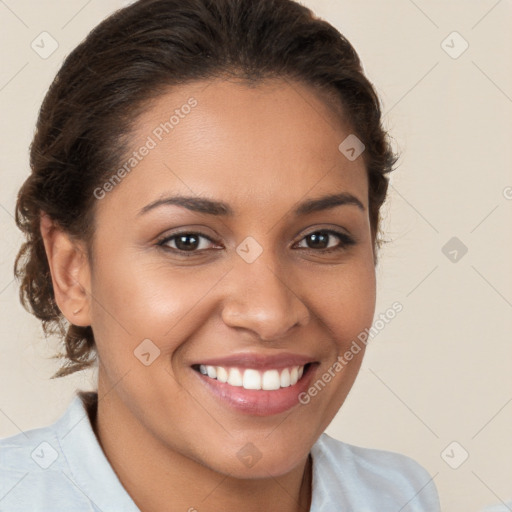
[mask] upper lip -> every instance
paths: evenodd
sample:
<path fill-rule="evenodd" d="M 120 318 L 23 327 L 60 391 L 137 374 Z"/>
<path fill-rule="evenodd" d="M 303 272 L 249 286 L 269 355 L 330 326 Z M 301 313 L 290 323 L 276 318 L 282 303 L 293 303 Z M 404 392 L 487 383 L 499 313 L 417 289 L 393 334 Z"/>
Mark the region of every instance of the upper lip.
<path fill-rule="evenodd" d="M 287 368 L 295 366 L 303 366 L 314 361 L 313 357 L 289 353 L 284 353 L 271 355 L 267 355 L 255 353 L 241 353 L 223 357 L 202 360 L 195 363 L 197 365 L 202 364 L 206 366 L 236 367 L 240 368 L 261 369 L 259 370 L 270 369 L 278 369 Z"/>

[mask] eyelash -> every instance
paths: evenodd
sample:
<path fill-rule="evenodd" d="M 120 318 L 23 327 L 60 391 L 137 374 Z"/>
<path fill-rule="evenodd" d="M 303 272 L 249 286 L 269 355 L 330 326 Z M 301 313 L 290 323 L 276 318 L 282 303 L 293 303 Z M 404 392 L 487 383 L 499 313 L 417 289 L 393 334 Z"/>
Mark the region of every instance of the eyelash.
<path fill-rule="evenodd" d="M 307 247 L 302 249 L 314 252 L 326 253 L 330 253 L 347 249 L 347 248 L 356 244 L 356 241 L 351 237 L 345 233 L 330 229 L 320 229 L 306 234 L 298 243 L 300 243 L 308 237 L 314 234 L 324 234 L 333 235 L 339 239 L 339 243 L 337 246 L 323 249 L 316 249 Z M 182 231 L 169 236 L 162 237 L 157 241 L 157 245 L 163 249 L 187 257 L 195 256 L 208 249 L 186 251 L 175 248 L 169 247 L 165 244 L 183 235 L 192 235 L 204 238 L 215 244 L 216 242 L 206 235 L 200 232 L 190 231 Z"/>

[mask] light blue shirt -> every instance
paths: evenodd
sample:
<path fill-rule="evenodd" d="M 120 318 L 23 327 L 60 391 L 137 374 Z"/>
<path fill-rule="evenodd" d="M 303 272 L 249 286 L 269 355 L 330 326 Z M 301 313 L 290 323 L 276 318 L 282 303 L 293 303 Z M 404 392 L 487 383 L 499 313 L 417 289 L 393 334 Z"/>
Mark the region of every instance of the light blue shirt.
<path fill-rule="evenodd" d="M 140 512 L 111 467 L 95 435 L 82 399 L 76 395 L 63 415 L 51 426 L 35 429 L 0 440 L 0 511 L 5 512 L 116 512 Z M 323 433 L 311 450 L 313 462 L 312 497 L 311 512 L 436 512 L 440 512 L 439 500 L 433 480 L 421 466 L 408 457 L 395 453 L 357 447 L 336 440 Z"/>

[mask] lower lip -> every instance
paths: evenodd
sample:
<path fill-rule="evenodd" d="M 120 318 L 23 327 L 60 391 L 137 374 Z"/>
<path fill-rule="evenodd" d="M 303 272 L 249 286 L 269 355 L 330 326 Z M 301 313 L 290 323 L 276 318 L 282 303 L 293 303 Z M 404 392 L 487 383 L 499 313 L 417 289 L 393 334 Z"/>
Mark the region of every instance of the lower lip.
<path fill-rule="evenodd" d="M 248 390 L 242 387 L 234 386 L 224 383 L 193 370 L 207 389 L 215 395 L 222 403 L 226 404 L 231 408 L 243 413 L 259 416 L 266 416 L 275 415 L 286 411 L 299 404 L 299 395 L 307 390 L 315 372 L 317 364 L 312 363 L 308 368 L 299 381 L 294 385 L 276 390 L 267 391 L 265 390 Z"/>

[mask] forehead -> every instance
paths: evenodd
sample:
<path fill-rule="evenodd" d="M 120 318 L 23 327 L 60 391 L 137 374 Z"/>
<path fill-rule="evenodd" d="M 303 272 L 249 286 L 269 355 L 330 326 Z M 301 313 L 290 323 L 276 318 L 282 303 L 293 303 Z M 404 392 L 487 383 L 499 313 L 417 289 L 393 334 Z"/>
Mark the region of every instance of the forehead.
<path fill-rule="evenodd" d="M 363 159 L 349 160 L 339 151 L 339 146 L 351 133 L 339 107 L 335 109 L 310 87 L 285 80 L 269 80 L 250 86 L 243 82 L 220 80 L 193 83 L 174 88 L 153 101 L 135 123 L 130 152 L 120 164 L 127 172 L 108 198 L 124 209 L 139 209 L 148 203 L 171 193 L 212 197 L 228 201 L 236 212 L 255 204 L 261 209 L 276 202 L 295 203 L 301 198 L 336 192 L 352 191 L 367 206 L 367 178 Z"/>

